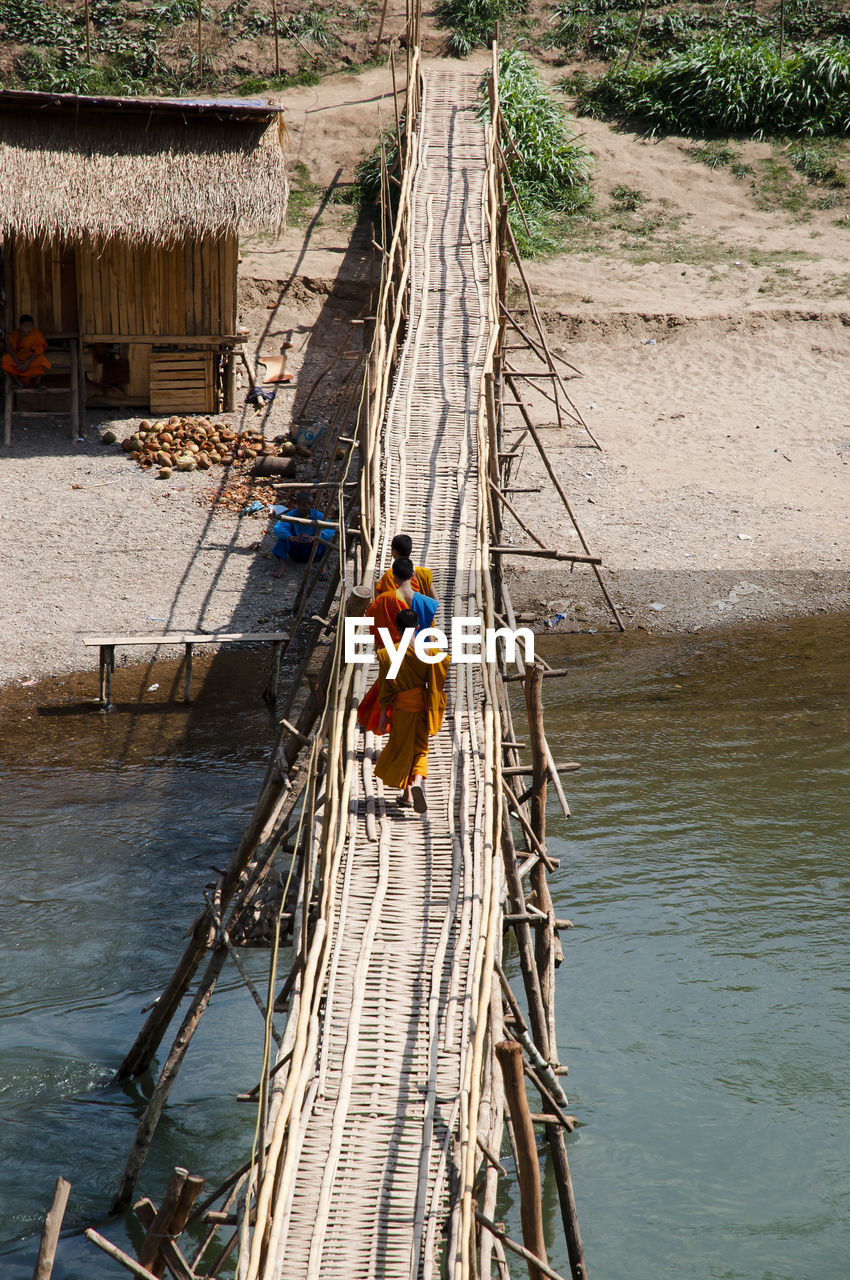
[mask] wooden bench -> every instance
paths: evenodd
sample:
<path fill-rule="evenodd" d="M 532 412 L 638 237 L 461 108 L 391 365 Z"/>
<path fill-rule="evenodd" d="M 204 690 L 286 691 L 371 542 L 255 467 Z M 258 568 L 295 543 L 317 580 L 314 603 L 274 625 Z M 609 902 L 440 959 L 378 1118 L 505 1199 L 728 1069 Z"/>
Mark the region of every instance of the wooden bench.
<path fill-rule="evenodd" d="M 52 367 L 43 375 L 43 384 L 39 387 L 15 386 L 10 376 L 5 376 L 4 421 L 4 446 L 10 447 L 13 413 L 35 415 L 48 412 L 44 410 L 22 410 L 17 403 L 21 397 L 27 398 L 61 396 L 69 400 L 70 434 L 72 441 L 79 437 L 80 426 L 79 344 L 76 336 L 64 334 L 58 335 L 45 335 L 48 343 L 47 355 Z M 67 373 L 68 385 L 54 385 L 49 381 L 57 375 L 63 377 Z"/>
<path fill-rule="evenodd" d="M 269 632 L 200 633 L 176 631 L 159 634 L 103 636 L 99 635 L 83 636 L 83 642 L 86 647 L 98 647 L 100 651 L 99 660 L 100 685 L 99 700 L 103 711 L 112 710 L 112 675 L 115 663 L 115 647 L 120 646 L 146 646 L 185 645 L 185 666 L 184 701 L 189 703 L 191 695 L 193 649 L 196 644 L 211 643 L 217 644 L 246 642 L 255 643 L 272 643 L 273 654 L 269 688 L 274 689 L 279 671 L 282 645 L 289 637 L 289 633 Z"/>

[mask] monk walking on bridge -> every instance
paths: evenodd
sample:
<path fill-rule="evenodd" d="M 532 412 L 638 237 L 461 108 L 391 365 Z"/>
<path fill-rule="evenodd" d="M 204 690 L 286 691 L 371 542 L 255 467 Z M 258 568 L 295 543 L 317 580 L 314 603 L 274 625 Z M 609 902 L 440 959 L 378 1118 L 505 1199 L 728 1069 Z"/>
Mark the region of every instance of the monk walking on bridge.
<path fill-rule="evenodd" d="M 392 539 L 391 548 L 393 564 L 383 575 L 375 587 L 374 593 L 375 597 L 392 592 L 401 584 L 395 577 L 394 570 L 396 562 L 411 559 L 413 543 L 409 535 L 398 534 Z M 421 565 L 416 565 L 411 582 L 412 590 L 433 598 L 433 575 L 431 570 Z"/>
<path fill-rule="evenodd" d="M 377 655 L 379 665 L 378 696 L 380 707 L 380 733 L 389 730 L 389 739 L 376 762 L 375 773 L 386 785 L 403 789 L 398 804 L 404 808 L 413 807 L 419 814 L 427 811 L 423 782 L 427 776 L 429 741 L 440 729 L 446 708 L 445 683 L 449 665 L 448 654 L 433 664 L 426 663 L 415 654 L 412 637 L 417 627 L 417 616 L 411 609 L 400 611 L 395 621 L 403 642 L 409 642 L 398 672 L 392 680 L 389 675 L 391 658 L 386 649 L 380 649 Z M 438 650 L 430 649 L 429 654 L 436 654 Z"/>

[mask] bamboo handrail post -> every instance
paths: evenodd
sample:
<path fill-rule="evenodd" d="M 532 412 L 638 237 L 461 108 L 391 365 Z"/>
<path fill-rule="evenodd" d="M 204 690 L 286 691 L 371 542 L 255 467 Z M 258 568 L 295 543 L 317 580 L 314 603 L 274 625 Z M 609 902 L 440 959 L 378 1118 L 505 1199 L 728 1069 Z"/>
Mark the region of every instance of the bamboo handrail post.
<path fill-rule="evenodd" d="M 60 1176 L 56 1180 L 50 1207 L 46 1215 L 40 1239 L 38 1254 L 33 1272 L 33 1280 L 50 1280 L 52 1272 L 64 1214 L 72 1184 Z"/>

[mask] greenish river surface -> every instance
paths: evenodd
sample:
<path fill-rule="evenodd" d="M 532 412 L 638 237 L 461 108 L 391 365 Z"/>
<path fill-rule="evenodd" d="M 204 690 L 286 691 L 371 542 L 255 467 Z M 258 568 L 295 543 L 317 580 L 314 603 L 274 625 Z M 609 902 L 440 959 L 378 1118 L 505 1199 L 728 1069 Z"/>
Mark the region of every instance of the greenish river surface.
<path fill-rule="evenodd" d="M 564 778 L 574 815 L 568 824 L 550 803 L 548 841 L 562 865 L 552 878 L 557 913 L 573 920 L 558 981 L 559 1051 L 571 1070 L 565 1084 L 580 1125 L 568 1145 L 590 1280 L 844 1280 L 850 1273 L 850 948 L 847 925 L 850 812 L 850 667 L 846 619 L 822 619 L 733 634 L 676 638 L 553 637 L 540 642 L 548 661 L 571 672 L 545 684 L 547 730 L 557 759 L 581 760 L 582 770 Z M 258 697 L 266 672 L 235 658 L 213 662 L 191 712 L 157 702 L 170 688 L 168 671 L 118 671 L 115 690 L 128 705 L 107 718 L 82 705 L 95 680 L 52 682 L 5 699 L 3 712 L 0 949 L 0 1277 L 30 1280 L 40 1224 L 58 1172 L 74 1184 L 66 1222 L 71 1229 L 102 1220 L 152 1080 L 119 1089 L 107 1083 L 140 1024 L 140 1011 L 168 977 L 205 882 L 229 859 L 257 792 L 271 728 Z M 140 1184 L 157 1199 L 171 1166 L 180 1161 L 214 1181 L 241 1163 L 252 1138 L 253 1112 L 234 1098 L 257 1080 L 262 1030 L 258 1012 L 235 978 L 216 995 L 181 1072 Z M 56 1280 L 107 1280 L 121 1271 L 77 1234 L 60 1242 Z M 544 1193 L 554 1266 L 567 1275 L 553 1179 L 547 1175 Z M 128 703 L 155 681 L 164 685 L 132 712 Z M 128 1239 L 125 1223 L 110 1223 L 103 1231 L 120 1244 Z M 505 1200 L 499 1211 L 516 1231 L 517 1205 Z M 260 977 L 268 954 L 248 952 L 249 966 Z"/>

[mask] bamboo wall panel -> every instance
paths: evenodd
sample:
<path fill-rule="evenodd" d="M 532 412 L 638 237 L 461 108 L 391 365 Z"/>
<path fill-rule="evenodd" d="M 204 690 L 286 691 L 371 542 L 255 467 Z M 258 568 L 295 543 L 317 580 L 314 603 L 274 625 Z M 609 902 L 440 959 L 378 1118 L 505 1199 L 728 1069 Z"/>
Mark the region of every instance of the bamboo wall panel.
<path fill-rule="evenodd" d="M 99 245 L 64 246 L 58 241 L 14 242 L 11 252 L 12 276 L 11 300 L 15 320 L 20 313 L 31 313 L 42 331 L 108 335 L 157 334 L 208 336 L 234 333 L 236 321 L 236 278 L 238 247 L 236 236 L 205 237 L 170 249 L 135 248 L 116 238 Z"/>
<path fill-rule="evenodd" d="M 77 246 L 76 267 L 80 288 L 80 324 L 83 334 L 129 335 L 133 334 L 207 336 L 233 333 L 236 320 L 236 284 L 237 246 L 236 236 L 194 240 L 172 248 L 135 248 L 115 239 L 98 246 Z M 55 302 L 60 296 L 59 275 L 45 277 L 44 261 L 35 254 L 27 258 L 21 277 L 26 283 L 22 295 L 53 318 Z"/>
<path fill-rule="evenodd" d="M 77 289 L 73 251 L 56 240 L 23 241 L 15 240 L 12 250 L 12 318 L 15 324 L 21 313 L 33 314 L 37 327 L 46 333 L 77 332 Z"/>

